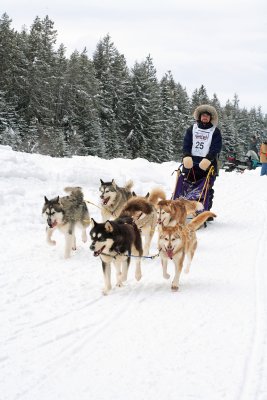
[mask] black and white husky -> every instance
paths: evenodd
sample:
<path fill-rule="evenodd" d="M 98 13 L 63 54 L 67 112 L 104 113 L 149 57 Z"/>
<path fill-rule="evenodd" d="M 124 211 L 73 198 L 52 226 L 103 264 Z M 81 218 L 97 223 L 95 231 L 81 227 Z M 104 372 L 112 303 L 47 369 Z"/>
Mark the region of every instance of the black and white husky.
<path fill-rule="evenodd" d="M 133 181 L 129 180 L 124 187 L 119 187 L 115 182 L 113 178 L 111 182 L 104 182 L 101 178 L 100 180 L 101 184 L 99 189 L 101 194 L 100 193 L 101 207 L 102 221 L 106 221 L 112 219 L 118 218 L 121 212 L 121 211 L 128 199 L 132 197 L 131 189 L 133 185 Z"/>
<path fill-rule="evenodd" d="M 55 241 L 51 239 L 53 232 L 58 228 L 65 236 L 65 250 L 64 257 L 69 258 L 71 254 L 71 249 L 75 250 L 76 248 L 75 228 L 78 226 L 82 229 L 82 238 L 83 242 L 87 241 L 86 229 L 90 224 L 90 219 L 88 210 L 80 187 L 68 187 L 64 189 L 70 195 L 62 197 L 56 196 L 58 197 L 48 200 L 46 196 L 44 197 L 45 201 L 42 211 L 42 214 L 47 224 L 46 233 L 47 242 L 51 245 L 56 245 Z"/>
<path fill-rule="evenodd" d="M 137 280 L 141 280 L 141 259 L 143 251 L 140 233 L 136 225 L 130 217 L 122 217 L 112 221 L 107 221 L 103 223 L 98 223 L 92 219 L 92 224 L 93 226 L 90 232 L 92 242 L 90 248 L 94 253 L 95 257 L 100 256 L 102 262 L 102 266 L 104 277 L 104 285 L 103 294 L 107 295 L 111 288 L 111 264 L 114 264 L 116 271 L 116 285 L 120 287 L 123 282 L 127 280 L 128 270 L 131 260 L 131 256 L 136 256 L 136 267 L 135 276 Z"/>

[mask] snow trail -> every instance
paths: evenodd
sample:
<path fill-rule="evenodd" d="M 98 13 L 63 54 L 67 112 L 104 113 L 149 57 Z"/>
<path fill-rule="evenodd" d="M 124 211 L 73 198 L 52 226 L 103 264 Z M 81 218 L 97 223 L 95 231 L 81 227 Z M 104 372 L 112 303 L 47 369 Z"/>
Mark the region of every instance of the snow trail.
<path fill-rule="evenodd" d="M 178 400 L 266 400 L 267 390 L 266 290 L 267 286 L 266 256 L 265 252 L 267 224 L 267 194 L 258 170 L 238 174 L 222 172 L 215 183 L 214 210 L 218 216 L 216 221 L 208 224 L 208 228 L 197 231 L 198 246 L 189 275 L 182 274 L 179 292 L 173 293 L 170 288 L 174 270 L 171 262 L 168 267 L 171 279 L 163 280 L 160 259 L 142 261 L 142 280 L 136 283 L 134 276 L 134 261 L 129 270 L 129 279 L 122 288 L 113 288 L 109 296 L 102 296 L 103 279 L 100 259 L 93 256 L 88 243 L 83 244 L 77 232 L 77 250 L 68 261 L 63 259 L 64 239 L 59 233 L 54 234 L 58 244 L 52 248 L 45 243 L 45 227 L 40 215 L 44 196 L 63 195 L 63 187 L 78 185 L 83 187 L 86 198 L 98 205 L 100 178 L 107 180 L 114 178 L 120 185 L 133 178 L 135 192 L 144 195 L 152 188 L 160 185 L 170 198 L 175 178 L 171 175 L 176 163 L 155 164 L 142 160 L 102 160 L 95 157 L 76 157 L 67 160 L 13 152 L 7 148 L 0 147 L 1 170 L 0 174 L 2 227 L 0 238 L 3 248 L 0 257 L 1 317 L 0 344 L 0 374 L 1 400 L 89 400 L 137 400 Z M 90 213 L 96 220 L 100 220 L 99 208 L 89 206 Z M 157 241 L 155 235 L 150 253 L 157 254 Z"/>

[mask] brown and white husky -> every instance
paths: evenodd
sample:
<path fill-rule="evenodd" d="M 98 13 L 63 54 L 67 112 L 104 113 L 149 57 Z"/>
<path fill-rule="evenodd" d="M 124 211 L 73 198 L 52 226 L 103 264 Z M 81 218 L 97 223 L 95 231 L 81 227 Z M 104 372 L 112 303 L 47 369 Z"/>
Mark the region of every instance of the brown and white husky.
<path fill-rule="evenodd" d="M 171 288 L 173 291 L 177 291 L 179 286 L 179 279 L 183 267 L 185 255 L 187 258 L 187 263 L 185 271 L 187 273 L 189 272 L 191 263 L 197 246 L 197 239 L 195 231 L 202 225 L 204 224 L 209 217 L 216 217 L 216 214 L 209 211 L 204 211 L 193 219 L 189 224 L 185 225 L 178 224 L 172 227 L 163 225 L 161 233 L 160 233 L 158 245 L 163 269 L 163 277 L 167 280 L 170 276 L 167 271 L 168 260 L 173 260 L 175 267 L 175 273 Z"/>
<path fill-rule="evenodd" d="M 158 217 L 157 215 L 157 211 L 155 207 L 159 200 L 160 199 L 166 199 L 166 194 L 162 189 L 157 187 L 152 189 L 145 197 L 137 196 L 134 193 L 132 198 L 128 200 L 121 212 L 121 216 L 131 216 L 139 229 L 144 240 L 144 246 L 143 244 L 144 251 L 143 253 L 146 257 L 149 253 L 151 243 L 157 224 Z"/>
<path fill-rule="evenodd" d="M 196 216 L 196 213 L 203 210 L 203 206 L 200 202 L 189 200 L 183 198 L 179 198 L 175 200 L 163 200 L 159 201 L 156 207 L 158 214 L 158 224 L 162 226 L 174 226 L 177 224 L 185 224 L 188 216 Z"/>

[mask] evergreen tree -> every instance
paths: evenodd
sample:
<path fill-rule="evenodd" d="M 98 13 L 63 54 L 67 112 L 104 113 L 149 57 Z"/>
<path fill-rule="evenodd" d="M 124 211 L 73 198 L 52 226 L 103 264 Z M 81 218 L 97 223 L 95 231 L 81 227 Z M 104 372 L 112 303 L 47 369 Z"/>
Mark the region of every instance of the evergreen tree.
<path fill-rule="evenodd" d="M 8 93 L 12 86 L 13 59 L 13 56 L 15 44 L 15 33 L 13 29 L 11 29 L 11 23 L 12 21 L 5 12 L 0 19 L 0 84 L 1 90 L 5 91 L 6 95 L 8 99 Z"/>
<path fill-rule="evenodd" d="M 65 113 L 64 100 L 67 67 L 68 65 L 68 61 L 65 55 L 66 50 L 64 45 L 61 44 L 55 54 L 54 61 L 52 65 L 52 71 L 50 83 L 53 101 L 51 105 L 51 110 L 53 118 L 53 122 L 57 125 L 60 126 Z"/>
<path fill-rule="evenodd" d="M 175 151 L 175 155 L 174 160 L 181 160 L 182 157 L 183 141 L 186 130 L 193 122 L 193 118 L 192 116 L 190 104 L 190 100 L 186 90 L 179 82 L 176 86 L 177 90 L 177 119 L 178 121 L 177 126 L 177 130 L 173 140 Z"/>
<path fill-rule="evenodd" d="M 65 112 L 63 120 L 66 127 L 65 135 L 69 146 L 73 135 L 80 135 L 83 139 L 84 145 L 83 154 L 97 155 L 101 157 L 106 156 L 99 118 L 99 84 L 95 77 L 95 72 L 93 62 L 88 59 L 85 48 L 81 55 L 76 51 L 71 55 L 66 74 L 64 102 L 64 110 Z"/>
<path fill-rule="evenodd" d="M 162 78 L 160 84 L 162 105 L 162 109 L 163 117 L 161 124 L 161 129 L 164 133 L 165 139 L 165 160 L 172 160 L 177 153 L 177 149 L 174 148 L 174 142 L 176 138 L 177 133 L 179 124 L 178 115 L 177 98 L 178 96 L 177 91 L 177 87 L 170 71 Z"/>
<path fill-rule="evenodd" d="M 202 104 L 209 104 L 210 102 L 205 88 L 204 85 L 200 85 L 202 86 L 198 89 L 195 89 L 193 92 L 191 100 L 191 111 L 194 112 L 195 108 Z"/>
<path fill-rule="evenodd" d="M 16 129 L 17 113 L 16 115 L 15 107 L 11 104 L 5 98 L 5 92 L 0 91 L 0 144 L 6 145 L 10 145 L 13 150 L 18 150 L 20 146 L 21 141 L 19 133 Z"/>
<path fill-rule="evenodd" d="M 132 133 L 130 139 L 128 137 L 128 141 L 133 157 L 142 157 L 152 161 L 164 161 L 164 155 L 162 151 L 165 145 L 164 134 L 160 129 L 161 127 L 160 123 L 163 117 L 161 104 L 160 89 L 156 76 L 156 71 L 153 65 L 152 59 L 149 55 L 144 62 L 136 63 L 135 64 L 132 70 L 132 82 L 133 92 L 131 108 L 132 118 Z"/>
<path fill-rule="evenodd" d="M 227 156 L 231 154 L 236 156 L 240 156 L 239 155 L 240 148 L 236 129 L 235 128 L 235 120 L 236 110 L 234 105 L 228 100 L 225 106 L 221 124 L 223 141 L 222 154 L 221 160 L 225 160 Z"/>
<path fill-rule="evenodd" d="M 105 142 L 107 157 L 121 157 L 124 153 L 124 140 L 130 129 L 128 115 L 127 101 L 129 94 L 128 90 L 130 80 L 129 73 L 124 55 L 120 54 L 107 34 L 98 44 L 93 56 L 93 61 L 96 73 L 96 76 L 99 81 L 100 87 L 100 118 L 103 136 Z"/>
<path fill-rule="evenodd" d="M 46 16 L 43 21 L 38 17 L 36 17 L 32 25 L 28 40 L 27 57 L 29 65 L 28 70 L 25 104 L 27 119 L 29 120 L 34 117 L 36 117 L 40 123 L 49 125 L 53 119 L 53 112 L 50 105 L 54 104 L 54 100 L 52 86 L 54 80 L 52 73 L 56 58 L 54 49 L 54 45 L 56 41 L 57 32 L 53 28 L 54 23 Z"/>

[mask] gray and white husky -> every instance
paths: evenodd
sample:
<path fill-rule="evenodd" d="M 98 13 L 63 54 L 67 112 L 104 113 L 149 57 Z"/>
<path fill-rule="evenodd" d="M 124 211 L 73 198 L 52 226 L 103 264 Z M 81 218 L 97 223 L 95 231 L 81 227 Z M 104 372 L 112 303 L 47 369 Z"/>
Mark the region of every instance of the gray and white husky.
<path fill-rule="evenodd" d="M 78 225 L 82 230 L 82 238 L 83 242 L 87 241 L 86 229 L 90 224 L 90 219 L 88 210 L 80 187 L 67 187 L 63 190 L 70 195 L 62 197 L 56 196 L 58 197 L 48 200 L 46 196 L 44 197 L 45 201 L 42 211 L 42 214 L 45 219 L 47 224 L 46 231 L 46 236 L 47 242 L 51 245 L 55 245 L 56 241 L 51 238 L 54 231 L 58 228 L 65 236 L 65 250 L 64 257 L 69 258 L 71 254 L 71 249 L 76 250 L 76 244 L 75 229 Z"/>
<path fill-rule="evenodd" d="M 131 189 L 133 185 L 133 181 L 129 180 L 124 187 L 119 187 L 115 182 L 113 178 L 111 182 L 104 182 L 100 179 L 101 184 L 99 189 L 100 191 L 102 221 L 104 222 L 108 220 L 118 218 L 125 204 L 132 196 Z"/>

